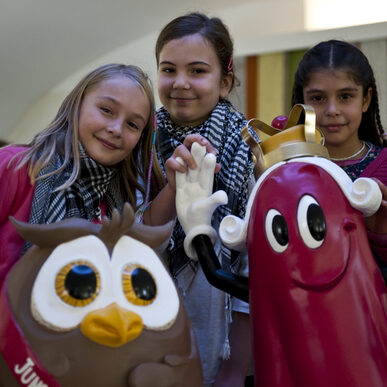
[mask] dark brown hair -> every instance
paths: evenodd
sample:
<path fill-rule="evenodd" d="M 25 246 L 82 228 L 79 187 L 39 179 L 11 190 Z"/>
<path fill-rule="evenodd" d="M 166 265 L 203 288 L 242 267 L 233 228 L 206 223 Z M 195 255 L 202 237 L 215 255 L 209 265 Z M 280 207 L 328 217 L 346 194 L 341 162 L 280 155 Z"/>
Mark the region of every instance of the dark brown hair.
<path fill-rule="evenodd" d="M 372 93 L 370 105 L 366 112 L 363 113 L 362 119 L 358 130 L 359 138 L 380 146 L 387 146 L 387 140 L 383 138 L 384 131 L 381 123 L 379 110 L 378 95 L 374 74 L 371 66 L 367 58 L 359 48 L 347 42 L 336 40 L 330 40 L 321 42 L 310 49 L 305 53 L 298 66 L 295 76 L 292 94 L 292 105 L 299 103 L 304 103 L 303 94 L 303 89 L 308 83 L 312 74 L 317 71 L 323 69 L 344 70 L 355 83 L 362 86 L 363 90 L 363 96 L 365 98 L 370 87 L 372 89 Z"/>
<path fill-rule="evenodd" d="M 161 31 L 156 42 L 155 53 L 158 67 L 160 53 L 165 44 L 172 40 L 199 33 L 212 45 L 220 64 L 222 75 L 225 76 L 231 71 L 233 55 L 233 43 L 227 27 L 219 18 L 215 17 L 210 18 L 202 13 L 190 13 L 176 18 L 169 22 Z M 234 74 L 230 91 L 231 91 L 234 85 L 238 81 Z"/>

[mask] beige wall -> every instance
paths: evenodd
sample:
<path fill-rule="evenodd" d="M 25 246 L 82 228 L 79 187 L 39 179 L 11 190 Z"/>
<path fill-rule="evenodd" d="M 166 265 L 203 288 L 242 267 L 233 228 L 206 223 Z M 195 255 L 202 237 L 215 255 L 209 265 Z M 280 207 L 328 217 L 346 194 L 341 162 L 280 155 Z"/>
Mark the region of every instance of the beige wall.
<path fill-rule="evenodd" d="M 221 17 L 229 27 L 235 43 L 235 56 L 234 61 L 241 84 L 231 96 L 231 100 L 244 112 L 246 107 L 245 94 L 245 74 L 244 63 L 246 56 L 260 54 L 269 55 L 312 46 L 319 41 L 331 38 L 361 41 L 373 61 L 380 88 L 380 92 L 383 122 L 387 126 L 386 97 L 386 56 L 387 22 L 338 28 L 326 30 L 310 29 L 306 19 L 306 11 L 310 12 L 317 0 L 247 0 L 240 3 L 235 2 L 235 6 L 222 9 L 218 8 L 210 10 L 200 9 L 198 10 Z M 58 80 L 58 84 L 53 87 L 42 95 L 37 95 L 36 100 L 16 119 L 17 124 L 10 128 L 2 127 L 0 130 L 4 139 L 14 142 L 24 142 L 28 141 L 51 121 L 65 96 L 72 88 L 78 80 L 82 76 L 91 69 L 103 63 L 116 62 L 132 63 L 138 65 L 148 72 L 156 85 L 156 66 L 153 54 L 154 45 L 158 31 L 153 31 L 148 35 L 127 44 L 94 60 L 66 79 Z M 279 113 L 280 105 L 284 105 L 284 96 L 278 94 L 280 89 L 277 84 L 272 87 L 272 95 L 259 99 L 260 108 L 266 119 Z M 282 76 L 279 70 L 277 82 L 282 82 Z M 352 10 L 357 9 L 357 3 L 353 2 Z M 268 71 L 275 71 L 269 64 Z M 190 6 L 187 11 L 196 10 Z M 344 23 L 346 18 L 341 18 Z M 349 0 L 339 0 L 344 2 Z"/>
<path fill-rule="evenodd" d="M 360 47 L 364 53 L 367 57 L 374 71 L 375 78 L 378 91 L 379 100 L 379 104 L 381 120 L 386 133 L 387 131 L 387 39 L 376 39 L 378 40 L 365 41 L 361 43 Z"/>

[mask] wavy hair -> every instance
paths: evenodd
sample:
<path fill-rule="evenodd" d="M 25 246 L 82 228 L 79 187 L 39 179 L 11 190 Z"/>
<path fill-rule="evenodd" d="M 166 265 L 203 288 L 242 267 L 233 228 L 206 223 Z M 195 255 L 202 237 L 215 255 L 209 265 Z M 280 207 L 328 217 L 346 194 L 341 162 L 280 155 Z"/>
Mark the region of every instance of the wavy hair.
<path fill-rule="evenodd" d="M 136 208 L 136 190 L 140 191 L 143 199 L 145 195 L 145 188 L 139 183 L 139 178 L 146 183 L 147 179 L 146 174 L 150 165 L 150 161 L 154 128 L 154 98 L 152 85 L 148 76 L 138 66 L 119 64 L 108 64 L 97 68 L 85 76 L 64 99 L 54 119 L 47 128 L 37 134 L 29 144 L 27 149 L 18 165 L 18 169 L 28 163 L 28 173 L 32 183 L 38 180 L 46 178 L 50 175 L 59 173 L 72 163 L 72 170 L 69 179 L 56 190 L 64 189 L 72 185 L 79 175 L 80 165 L 79 146 L 79 116 L 82 103 L 85 96 L 91 89 L 105 80 L 117 77 L 126 77 L 141 87 L 149 102 L 151 112 L 140 139 L 131 153 L 117 165 L 119 190 L 123 197 L 124 201 L 128 201 L 132 206 Z M 166 184 L 156 157 L 154 156 L 153 161 L 150 198 L 154 197 L 161 189 Z M 63 158 L 63 163 L 58 169 L 48 174 L 38 175 L 41 169 L 51 162 L 58 152 Z"/>

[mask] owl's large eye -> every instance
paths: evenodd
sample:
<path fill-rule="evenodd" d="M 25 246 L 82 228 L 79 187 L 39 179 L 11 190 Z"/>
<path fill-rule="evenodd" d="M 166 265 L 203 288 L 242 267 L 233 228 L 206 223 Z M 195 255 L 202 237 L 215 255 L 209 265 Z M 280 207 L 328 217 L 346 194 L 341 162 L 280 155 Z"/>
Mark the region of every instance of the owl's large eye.
<path fill-rule="evenodd" d="M 271 246 L 276 252 L 281 253 L 285 251 L 289 243 L 289 237 L 287 224 L 285 219 L 283 215 L 278 211 L 274 209 L 270 209 L 267 214 L 265 220 L 265 228 L 266 236 Z"/>
<path fill-rule="evenodd" d="M 132 303 L 136 305 L 146 305 L 151 304 L 154 300 L 157 294 L 157 290 L 155 281 L 152 275 L 147 269 L 135 264 L 128 264 L 124 269 L 122 275 L 122 280 L 123 288 L 126 298 Z"/>
<path fill-rule="evenodd" d="M 325 239 L 326 233 L 326 223 L 323 211 L 319 204 L 312 196 L 308 195 L 304 195 L 301 199 L 298 206 L 297 214 L 297 218 L 299 230 L 301 236 L 305 244 L 310 248 L 317 248 L 321 246 Z"/>
<path fill-rule="evenodd" d="M 128 236 L 122 236 L 115 246 L 111 255 L 103 242 L 97 237 L 90 235 L 60 245 L 53 251 L 42 266 L 35 281 L 32 291 L 31 308 L 34 318 L 42 324 L 54 330 L 63 331 L 76 328 L 89 312 L 104 308 L 112 303 L 116 303 L 123 308 L 136 313 L 142 320 L 146 329 L 161 330 L 167 329 L 175 321 L 180 305 L 180 301 L 173 281 L 157 254 L 148 246 Z"/>
<path fill-rule="evenodd" d="M 175 320 L 180 306 L 180 301 L 173 281 L 156 252 L 148 246 L 128 236 L 122 236 L 115 246 L 112 253 L 112 280 L 117 303 L 122 307 L 133 311 L 141 317 L 144 325 L 147 329 L 160 330 L 164 330 L 171 326 Z"/>
<path fill-rule="evenodd" d="M 56 276 L 55 284 L 56 292 L 60 299 L 66 303 L 75 307 L 82 307 L 87 305 L 94 301 L 98 294 L 100 289 L 100 277 L 96 268 L 89 262 L 80 260 L 72 262 L 66 265 L 60 270 Z"/>
<path fill-rule="evenodd" d="M 110 284 L 111 280 L 111 272 L 109 252 L 103 242 L 95 236 L 90 235 L 64 243 L 56 247 L 41 267 L 33 286 L 31 300 L 31 310 L 35 319 L 44 325 L 54 330 L 63 331 L 72 329 L 78 326 L 84 317 L 89 311 L 103 307 L 114 301 Z"/>

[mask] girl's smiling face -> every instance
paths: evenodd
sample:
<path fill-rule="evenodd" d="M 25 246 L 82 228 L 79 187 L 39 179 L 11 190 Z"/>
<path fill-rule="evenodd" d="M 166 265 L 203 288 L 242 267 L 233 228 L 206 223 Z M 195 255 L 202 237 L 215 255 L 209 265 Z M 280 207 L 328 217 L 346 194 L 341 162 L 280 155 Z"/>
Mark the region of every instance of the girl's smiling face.
<path fill-rule="evenodd" d="M 195 126 L 205 121 L 220 99 L 228 96 L 232 83 L 232 72 L 223 77 L 220 64 L 213 46 L 198 33 L 172 40 L 164 45 L 160 53 L 158 67 L 158 91 L 161 102 L 169 113 L 173 122 L 183 126 Z"/>
<path fill-rule="evenodd" d="M 119 76 L 103 81 L 86 93 L 81 105 L 79 120 L 79 138 L 88 155 L 97 162 L 106 166 L 112 166 L 124 160 L 136 146 L 150 117 L 150 106 L 143 90 L 137 83 L 124 76 Z"/>
<path fill-rule="evenodd" d="M 345 69 L 327 70 L 322 69 L 311 74 L 308 83 L 303 89 L 303 96 L 305 104 L 313 106 L 316 113 L 316 125 L 323 131 L 325 138 L 325 142 L 328 149 L 340 147 L 342 152 L 350 154 L 352 150 L 356 151 L 359 147 L 358 129 L 362 119 L 362 114 L 367 111 L 371 100 L 372 91 L 370 88 L 364 97 L 363 87 L 355 83 L 349 76 Z"/>

